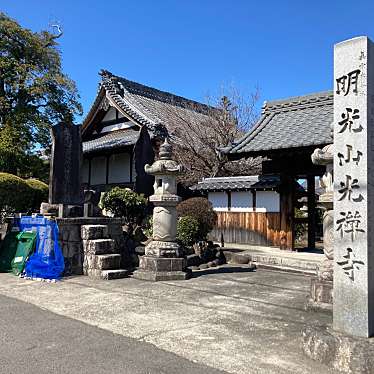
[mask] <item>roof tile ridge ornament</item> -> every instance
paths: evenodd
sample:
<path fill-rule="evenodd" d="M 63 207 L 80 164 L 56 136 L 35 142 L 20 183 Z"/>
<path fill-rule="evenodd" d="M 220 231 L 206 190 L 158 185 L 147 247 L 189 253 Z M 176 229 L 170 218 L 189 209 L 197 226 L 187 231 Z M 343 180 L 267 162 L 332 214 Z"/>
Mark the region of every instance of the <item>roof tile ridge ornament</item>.
<path fill-rule="evenodd" d="M 141 111 L 137 108 L 135 104 L 140 105 L 136 100 L 127 90 L 120 82 L 118 78 L 109 72 L 105 71 L 106 72 L 103 76 L 103 80 L 102 83 L 107 92 L 107 94 L 124 112 L 128 112 L 132 117 L 143 125 L 146 125 L 149 129 L 153 131 L 157 127 L 158 123 L 147 116 Z"/>
<path fill-rule="evenodd" d="M 324 106 L 329 102 L 333 105 L 333 96 L 332 91 L 326 91 L 318 93 L 302 96 L 292 97 L 280 100 L 276 100 L 268 102 L 264 102 L 263 111 L 264 114 L 267 114 L 271 112 L 280 112 L 296 110 L 319 106 Z"/>
<path fill-rule="evenodd" d="M 152 87 L 136 82 L 127 79 L 123 77 L 118 77 L 120 81 L 124 82 L 128 82 L 129 90 L 134 92 L 128 92 L 131 94 L 136 94 L 142 96 L 165 103 L 166 103 L 186 109 L 191 109 L 197 112 L 206 113 L 210 110 L 217 109 L 206 104 L 201 103 L 197 101 L 190 99 L 184 97 L 167 91 L 163 91 L 157 88 Z M 126 87 L 126 83 L 124 86 Z"/>

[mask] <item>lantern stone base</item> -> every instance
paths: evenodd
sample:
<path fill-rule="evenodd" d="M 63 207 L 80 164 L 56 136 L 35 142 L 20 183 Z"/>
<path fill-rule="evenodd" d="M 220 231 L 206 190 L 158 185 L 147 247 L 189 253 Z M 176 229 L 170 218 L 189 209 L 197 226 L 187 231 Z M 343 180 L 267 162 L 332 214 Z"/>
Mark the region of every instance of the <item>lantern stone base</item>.
<path fill-rule="evenodd" d="M 302 329 L 302 349 L 305 355 L 315 360 L 325 364 L 343 373 L 368 374 L 372 374 L 374 366 L 374 338 L 362 338 L 346 335 L 327 328 L 312 326 Z"/>
<path fill-rule="evenodd" d="M 188 279 L 190 275 L 186 268 L 186 262 L 185 258 L 166 258 L 150 256 L 145 255 L 140 258 L 139 269 L 134 272 L 133 277 L 137 279 L 152 281 L 184 280 Z"/>
<path fill-rule="evenodd" d="M 324 280 L 317 278 L 319 277 L 315 277 L 311 279 L 310 296 L 306 303 L 306 310 L 326 311 L 330 312 L 332 311 L 333 293 L 333 282 L 329 280 Z"/>

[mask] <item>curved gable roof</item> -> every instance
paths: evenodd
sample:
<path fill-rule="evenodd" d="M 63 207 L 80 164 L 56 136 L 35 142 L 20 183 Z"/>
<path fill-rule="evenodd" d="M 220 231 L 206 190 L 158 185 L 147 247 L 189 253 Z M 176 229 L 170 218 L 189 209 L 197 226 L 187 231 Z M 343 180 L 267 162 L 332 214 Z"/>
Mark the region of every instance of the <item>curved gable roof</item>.
<path fill-rule="evenodd" d="M 197 121 L 204 121 L 210 110 L 215 110 L 215 109 L 201 103 L 178 96 L 168 92 L 163 91 L 128 80 L 122 77 L 116 76 L 103 69 L 100 73 L 102 77 L 98 94 L 91 108 L 83 122 L 84 131 L 90 123 L 97 112 L 103 99 L 108 98 L 114 106 L 133 120 L 140 125 L 145 125 L 151 130 L 160 125 L 166 126 L 166 128 L 172 127 L 178 119 L 187 118 Z"/>
<path fill-rule="evenodd" d="M 288 98 L 288 99 L 265 102 L 261 117 L 257 123 L 249 132 L 230 147 L 223 149 L 223 152 L 231 154 L 250 154 L 254 155 L 265 154 L 271 151 L 276 150 L 324 145 L 332 143 L 331 130 L 331 124 L 333 121 L 333 95 L 332 91 L 327 91 L 301 96 Z"/>

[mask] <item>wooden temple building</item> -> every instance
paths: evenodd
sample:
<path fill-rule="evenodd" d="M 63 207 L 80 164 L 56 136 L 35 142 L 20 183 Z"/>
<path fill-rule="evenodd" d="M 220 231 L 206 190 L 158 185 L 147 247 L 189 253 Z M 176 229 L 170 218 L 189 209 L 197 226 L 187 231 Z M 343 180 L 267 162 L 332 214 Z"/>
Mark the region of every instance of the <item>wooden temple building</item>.
<path fill-rule="evenodd" d="M 130 187 L 147 194 L 147 187 L 152 192 L 152 184 L 147 181 L 144 172 L 144 164 L 153 162 L 154 154 L 157 150 L 160 143 L 167 135 L 171 136 L 179 125 L 183 126 L 184 119 L 202 122 L 207 120 L 207 114 L 210 107 L 197 102 L 116 76 L 103 69 L 100 73 L 101 79 L 95 100 L 82 124 L 83 159 L 83 182 L 86 187 L 102 192 L 114 186 Z"/>
<path fill-rule="evenodd" d="M 333 142 L 331 131 L 331 125 L 333 121 L 333 92 L 322 92 L 313 94 L 268 102 L 264 103 L 261 117 L 254 127 L 243 137 L 231 146 L 223 149 L 230 159 L 236 160 L 245 157 L 254 157 L 261 156 L 267 159 L 262 164 L 262 175 L 276 175 L 280 178 L 277 190 L 279 194 L 279 207 L 278 218 L 268 222 L 264 221 L 264 225 L 271 225 L 271 230 L 262 226 L 261 231 L 266 232 L 279 231 L 279 235 L 273 243 L 284 249 L 294 250 L 295 244 L 294 228 L 300 218 L 295 217 L 295 209 L 298 198 L 296 181 L 305 178 L 306 182 L 308 241 L 307 246 L 311 249 L 315 248 L 316 230 L 316 196 L 315 191 L 316 177 L 323 176 L 326 167 L 312 164 L 311 157 L 313 151 Z M 253 219 L 242 220 L 241 225 L 250 230 L 246 225 L 253 225 Z M 244 213 L 231 212 L 231 221 L 238 222 L 239 218 L 232 215 Z"/>

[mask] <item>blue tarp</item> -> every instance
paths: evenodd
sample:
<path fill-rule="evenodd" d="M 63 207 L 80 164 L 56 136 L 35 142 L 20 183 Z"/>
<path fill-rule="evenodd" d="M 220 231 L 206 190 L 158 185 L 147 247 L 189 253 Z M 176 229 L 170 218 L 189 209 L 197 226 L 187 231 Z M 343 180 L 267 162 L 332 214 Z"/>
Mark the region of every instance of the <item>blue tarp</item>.
<path fill-rule="evenodd" d="M 33 231 L 37 233 L 35 252 L 30 257 L 25 267 L 25 276 L 30 278 L 55 279 L 60 279 L 64 270 L 64 260 L 62 252 L 58 242 L 58 227 L 55 221 L 39 216 L 34 217 L 28 216 L 24 216 L 19 219 L 17 223 L 21 231 Z"/>

